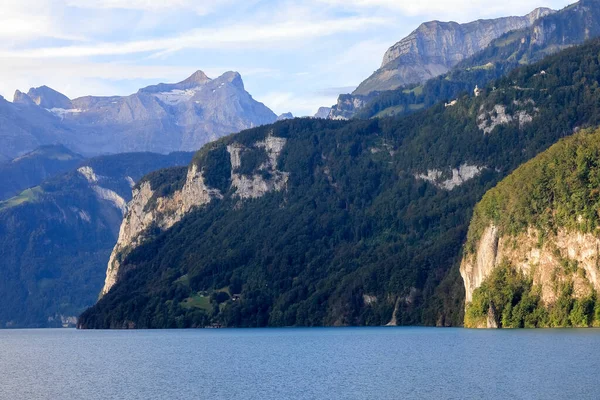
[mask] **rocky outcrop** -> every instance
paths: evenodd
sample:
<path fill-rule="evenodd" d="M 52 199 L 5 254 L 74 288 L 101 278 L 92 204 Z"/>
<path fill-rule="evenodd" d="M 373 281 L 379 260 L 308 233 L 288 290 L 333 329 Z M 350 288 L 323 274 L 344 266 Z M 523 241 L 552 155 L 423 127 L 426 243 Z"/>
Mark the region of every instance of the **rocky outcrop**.
<path fill-rule="evenodd" d="M 374 92 L 367 95 L 353 94 L 344 94 L 339 96 L 336 104 L 332 107 L 328 116 L 329 119 L 340 120 L 346 120 L 351 118 L 361 109 L 377 96 L 379 92 Z"/>
<path fill-rule="evenodd" d="M 154 192 L 149 181 L 142 182 L 139 188 L 133 190 L 133 198 L 127 207 L 127 211 L 119 232 L 118 240 L 109 260 L 106 276 L 105 284 L 100 295 L 107 293 L 117 281 L 119 274 L 123 272 L 120 267 L 122 258 L 136 247 L 143 242 L 146 231 L 155 225 L 162 230 L 170 228 L 195 206 L 200 206 L 208 203 L 214 198 L 223 197 L 217 189 L 210 189 L 205 185 L 203 177 L 196 164 L 192 164 L 188 171 L 185 183 L 182 189 L 167 197 L 159 197 L 155 199 L 155 205 L 148 210 L 147 207 L 150 201 L 154 199 Z"/>
<path fill-rule="evenodd" d="M 513 107 L 514 109 L 512 113 L 507 112 L 506 106 L 499 104 L 494 105 L 490 111 L 486 111 L 482 105 L 479 115 L 477 117 L 478 128 L 485 134 L 489 134 L 498 126 L 507 125 L 513 122 L 517 122 L 521 130 L 528 124 L 532 122 L 534 117 L 541 111 L 535 106 L 535 102 L 531 99 L 523 101 L 513 101 Z"/>
<path fill-rule="evenodd" d="M 133 196 L 121 225 L 117 243 L 112 252 L 107 268 L 105 284 L 101 292 L 101 296 L 107 293 L 123 274 L 122 260 L 134 249 L 150 237 L 149 230 L 157 228 L 161 231 L 169 229 L 193 209 L 207 204 L 216 199 L 223 199 L 226 195 L 231 195 L 241 200 L 262 197 L 268 192 L 284 190 L 289 177 L 289 173 L 278 170 L 277 161 L 286 143 L 286 139 L 268 135 L 264 140 L 255 142 L 251 147 L 234 142 L 226 145 L 231 165 L 230 178 L 230 190 L 225 193 L 218 189 L 210 187 L 206 184 L 204 167 L 195 161 L 189 166 L 183 187 L 165 196 L 159 196 L 148 180 L 143 180 L 138 187 L 133 189 Z M 243 164 L 242 153 L 256 149 L 264 151 L 267 159 L 249 175 L 238 172 Z"/>
<path fill-rule="evenodd" d="M 488 46 L 493 40 L 508 32 L 528 27 L 540 18 L 554 12 L 548 8 L 538 8 L 529 14 L 522 17 L 508 17 L 489 20 L 480 20 L 465 24 L 459 24 L 455 22 L 445 22 L 433 21 L 422 24 L 408 36 L 388 49 L 383 58 L 381 66 L 373 75 L 360 84 L 353 94 L 365 95 L 375 91 L 389 90 L 410 84 L 422 83 L 429 79 L 443 74 L 460 62 Z"/>
<path fill-rule="evenodd" d="M 442 189 L 450 191 L 479 175 L 485 168 L 464 163 L 457 168 L 451 169 L 451 177 L 446 177 L 444 171 L 436 169 L 428 170 L 426 174 L 416 174 L 414 178 L 427 181 Z"/>
<path fill-rule="evenodd" d="M 556 291 L 556 282 L 573 281 L 574 298 L 580 298 L 590 295 L 590 290 L 600 291 L 600 238 L 594 235 L 560 229 L 555 235 L 545 238 L 540 246 L 540 236 L 543 234 L 533 227 L 514 237 L 500 234 L 498 228 L 491 224 L 483 232 L 474 253 L 466 255 L 461 263 L 460 272 L 463 279 L 466 293 L 465 305 L 473 300 L 473 292 L 478 288 L 497 266 L 505 261 L 533 279 L 533 284 L 541 286 L 541 297 L 545 304 L 553 304 L 559 295 Z"/>
<path fill-rule="evenodd" d="M 248 149 L 244 146 L 236 143 L 227 146 L 227 150 L 230 155 L 232 168 L 231 177 L 231 185 L 236 189 L 235 196 L 244 199 L 261 197 L 266 193 L 272 191 L 279 191 L 283 189 L 287 183 L 289 176 L 288 172 L 282 172 L 277 169 L 277 160 L 286 143 L 286 139 L 269 136 L 263 141 L 255 143 L 253 147 L 266 150 L 267 156 L 267 160 L 258 167 L 255 173 L 250 176 L 236 172 L 241 166 L 241 153 Z"/>
<path fill-rule="evenodd" d="M 123 216 L 126 210 L 126 201 L 118 194 L 114 191 L 100 186 L 99 182 L 102 177 L 98 177 L 90 166 L 84 166 L 79 168 L 78 167 L 78 172 L 86 179 L 99 200 L 104 200 L 110 202 L 115 207 L 120 210 Z"/>

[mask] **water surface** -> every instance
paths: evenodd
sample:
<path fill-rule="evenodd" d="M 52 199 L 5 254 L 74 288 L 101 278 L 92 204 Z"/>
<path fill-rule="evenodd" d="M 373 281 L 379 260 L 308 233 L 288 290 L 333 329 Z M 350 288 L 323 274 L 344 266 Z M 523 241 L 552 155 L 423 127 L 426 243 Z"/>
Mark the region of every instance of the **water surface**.
<path fill-rule="evenodd" d="M 421 328 L 317 328 L 313 329 L 263 329 L 128 331 L 24 330 L 0 330 L 0 399 L 266 399 L 531 399 L 598 398 L 600 375 L 600 330 L 508 330 L 498 331 Z"/>

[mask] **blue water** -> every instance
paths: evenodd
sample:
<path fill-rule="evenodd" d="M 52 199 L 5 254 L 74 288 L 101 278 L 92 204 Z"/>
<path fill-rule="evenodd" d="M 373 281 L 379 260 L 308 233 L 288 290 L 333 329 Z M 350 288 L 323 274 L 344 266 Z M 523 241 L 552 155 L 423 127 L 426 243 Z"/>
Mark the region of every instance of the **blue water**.
<path fill-rule="evenodd" d="M 344 399 L 597 399 L 600 395 L 600 330 L 515 330 L 493 331 L 421 328 L 319 328 L 301 329 L 122 331 L 32 330 L 0 330 L 0 399 Z"/>

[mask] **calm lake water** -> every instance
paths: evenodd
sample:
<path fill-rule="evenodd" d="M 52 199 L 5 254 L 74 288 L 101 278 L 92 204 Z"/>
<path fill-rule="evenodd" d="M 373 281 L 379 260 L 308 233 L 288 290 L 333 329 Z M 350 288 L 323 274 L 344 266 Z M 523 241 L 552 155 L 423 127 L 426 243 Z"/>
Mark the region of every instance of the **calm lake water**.
<path fill-rule="evenodd" d="M 0 330 L 0 399 L 344 399 L 598 399 L 600 375 L 600 330 L 554 330 L 484 331 L 456 329 L 410 328 L 317 328 L 313 329 L 273 329 L 134 331 Z"/>

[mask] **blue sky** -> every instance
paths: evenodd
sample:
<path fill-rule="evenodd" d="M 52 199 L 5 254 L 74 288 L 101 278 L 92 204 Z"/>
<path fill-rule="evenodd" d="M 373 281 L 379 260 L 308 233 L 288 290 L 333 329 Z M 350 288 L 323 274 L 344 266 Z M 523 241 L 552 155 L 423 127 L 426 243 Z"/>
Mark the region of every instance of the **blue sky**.
<path fill-rule="evenodd" d="M 289 111 L 298 116 L 314 114 L 318 107 L 334 104 L 338 94 L 349 92 L 379 67 L 385 50 L 415 29 L 420 23 L 432 19 L 461 22 L 510 15 L 523 15 L 540 6 L 559 9 L 575 1 L 549 0 L 506 0 L 492 4 L 485 0 L 302 0 L 210 0 L 3 0 L 0 23 L 0 94 L 11 101 L 15 89 L 26 90 L 33 86 L 48 85 L 72 98 L 84 95 L 126 95 L 136 92 L 138 88 L 159 82 L 178 82 L 200 68 L 213 78 L 228 70 L 241 72 L 247 91 L 278 114 Z"/>

